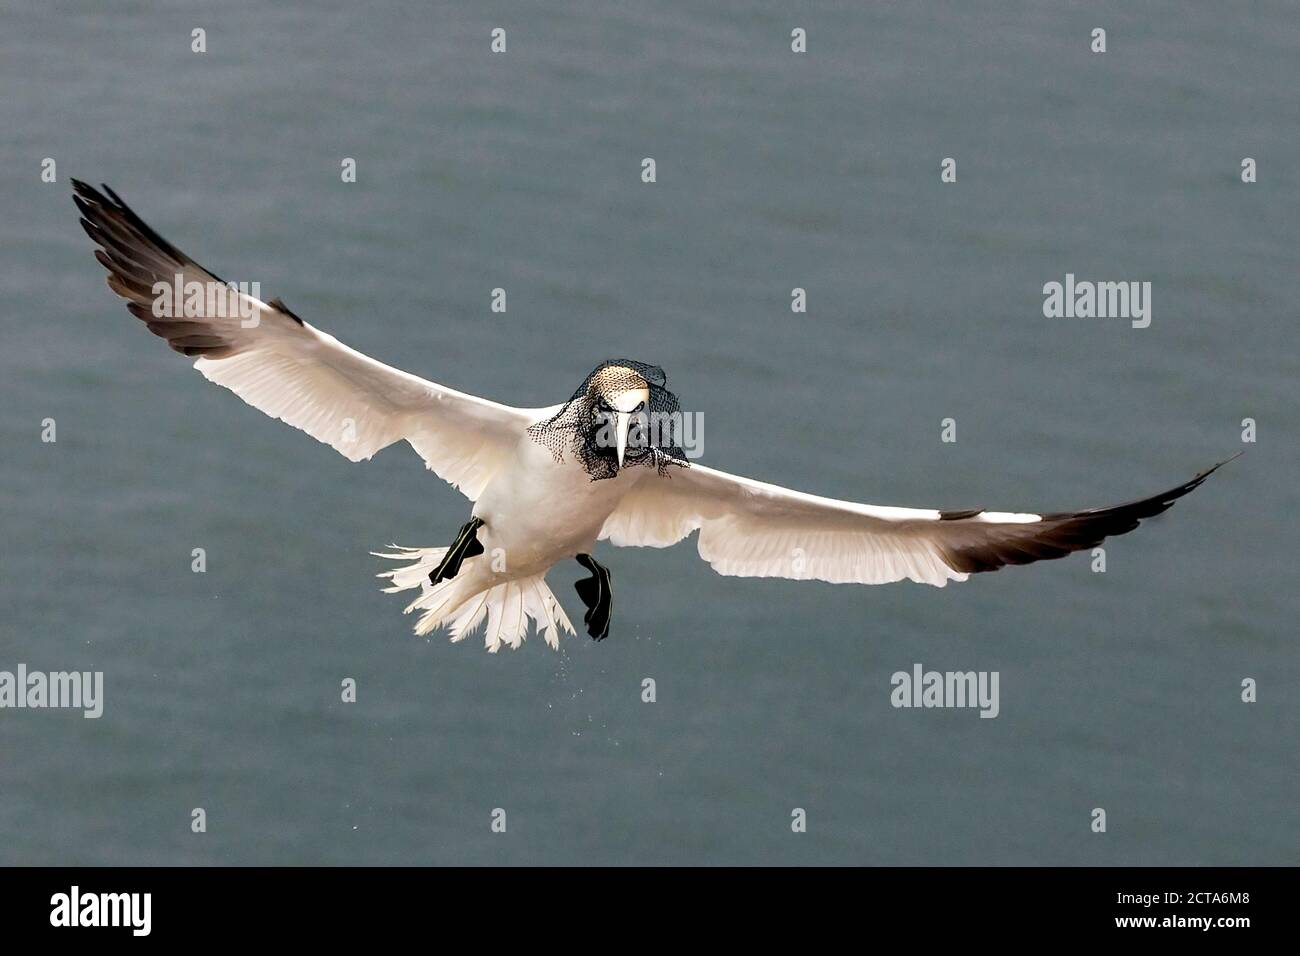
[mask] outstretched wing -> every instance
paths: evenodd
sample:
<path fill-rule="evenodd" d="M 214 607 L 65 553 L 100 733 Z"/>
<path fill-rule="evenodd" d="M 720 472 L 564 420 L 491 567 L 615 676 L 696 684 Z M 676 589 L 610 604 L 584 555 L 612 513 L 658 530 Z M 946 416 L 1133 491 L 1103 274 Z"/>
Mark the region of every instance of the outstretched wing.
<path fill-rule="evenodd" d="M 721 575 L 821 580 L 836 583 L 880 584 L 906 579 L 942 587 L 950 580 L 963 581 L 971 574 L 1061 556 L 1095 546 L 1108 536 L 1126 533 L 1198 486 L 1223 463 L 1162 494 L 1114 507 L 1052 514 L 930 510 L 873 506 L 814 496 L 695 465 L 670 469 L 666 476 L 650 473 L 635 485 L 606 522 L 599 536 L 619 546 L 667 547 L 699 529 L 698 551 Z"/>
<path fill-rule="evenodd" d="M 304 322 L 276 298 L 268 303 L 233 289 L 153 231 L 106 185 L 103 193 L 82 182 L 73 180 L 82 226 L 99 247 L 94 256 L 109 270 L 108 286 L 128 301 L 126 308 L 177 351 L 195 359 L 194 365 L 206 378 L 233 391 L 247 403 L 333 447 L 352 461 L 364 460 L 401 438 L 407 440 L 435 472 L 474 501 L 539 412 L 495 403 L 420 378 L 371 359 Z"/>

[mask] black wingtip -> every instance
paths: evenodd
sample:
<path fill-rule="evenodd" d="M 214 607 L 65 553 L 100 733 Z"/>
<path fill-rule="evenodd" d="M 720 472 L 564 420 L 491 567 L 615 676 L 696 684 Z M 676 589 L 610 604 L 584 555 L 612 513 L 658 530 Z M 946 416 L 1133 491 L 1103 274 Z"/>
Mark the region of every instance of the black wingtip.
<path fill-rule="evenodd" d="M 90 200 L 100 205 L 110 205 L 102 192 L 86 182 L 75 178 L 70 179 L 74 189 L 74 194 Z"/>
<path fill-rule="evenodd" d="M 1080 511 L 1041 515 L 1041 522 L 1000 527 L 996 536 L 980 542 L 943 547 L 944 560 L 952 569 L 966 573 L 994 571 L 1008 564 L 1016 565 L 1059 558 L 1073 552 L 1097 546 L 1106 538 L 1124 534 L 1138 527 L 1141 522 L 1164 513 L 1178 500 L 1197 488 L 1214 472 L 1244 452 L 1240 452 L 1203 471 L 1191 479 L 1162 493 L 1121 505 Z"/>
<path fill-rule="evenodd" d="M 70 178 L 74 189 L 74 200 L 83 214 L 94 223 L 98 223 L 102 217 L 114 222 L 120 221 L 148 245 L 155 246 L 157 251 L 183 265 L 192 265 L 202 269 L 197 263 L 165 239 L 151 227 L 106 183 L 101 183 L 102 193 L 82 180 Z M 219 283 L 225 281 L 210 270 L 203 270 Z M 87 209 L 88 203 L 93 208 Z"/>
<path fill-rule="evenodd" d="M 1233 462 L 1246 453 L 1244 448 L 1234 455 L 1230 455 L 1217 464 L 1208 468 L 1197 476 L 1193 481 L 1197 479 L 1204 480 L 1230 462 Z"/>
<path fill-rule="evenodd" d="M 94 188 L 85 182 L 72 177 L 71 181 L 73 188 L 73 199 L 80 209 L 84 210 L 88 202 L 102 204 L 102 198 Z"/>
<path fill-rule="evenodd" d="M 1073 512 L 1045 513 L 1041 516 L 1044 521 L 1062 520 L 1123 511 L 1138 512 L 1147 511 L 1138 517 L 1152 517 L 1166 510 L 1177 500 L 1188 494 L 1199 486 L 1220 468 L 1244 454 L 1243 450 L 1202 471 L 1187 481 L 1162 493 L 1114 506 L 1107 506 Z"/>
<path fill-rule="evenodd" d="M 1207 479 L 1225 465 L 1245 454 L 1244 449 L 1203 471 L 1183 485 L 1171 490 L 1168 494 L 1173 500 L 1183 496 L 1198 487 Z"/>
<path fill-rule="evenodd" d="M 101 190 L 117 204 L 120 208 L 125 209 L 127 208 L 123 200 L 116 194 L 114 190 L 105 183 L 101 183 L 100 186 Z"/>

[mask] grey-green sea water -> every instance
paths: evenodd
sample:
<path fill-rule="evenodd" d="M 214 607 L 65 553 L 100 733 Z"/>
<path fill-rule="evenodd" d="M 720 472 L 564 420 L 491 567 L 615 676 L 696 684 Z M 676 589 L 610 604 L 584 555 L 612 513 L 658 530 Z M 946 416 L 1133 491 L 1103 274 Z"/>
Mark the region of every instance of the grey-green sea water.
<path fill-rule="evenodd" d="M 0 364 L 0 667 L 104 672 L 104 716 L 0 708 L 0 864 L 446 863 L 1295 864 L 1300 847 L 1296 531 L 1300 10 L 1292 3 L 1004 3 L 34 4 L 0 12 L 0 257 L 4 286 Z M 487 655 L 479 643 L 416 638 L 368 552 L 389 543 L 443 545 L 466 518 L 469 505 L 400 445 L 359 466 L 209 384 L 133 320 L 106 287 L 70 198 L 70 176 L 109 183 L 167 238 L 225 278 L 259 282 L 310 322 L 370 355 L 454 387 L 524 406 L 561 401 L 599 360 L 620 354 L 664 366 L 685 408 L 703 413 L 706 464 L 817 493 L 879 504 L 1060 510 L 1113 503 L 1164 489 L 1244 447 L 1249 451 L 1163 517 L 1107 545 L 1105 574 L 1087 553 L 935 589 L 907 583 L 877 588 L 717 577 L 687 543 L 667 551 L 600 549 L 618 593 L 612 637 Z M 913 667 L 1000 672 L 1000 714 L 892 708 L 889 676 Z M 1152 321 L 1044 318 L 1042 287 L 1065 277 L 1152 282 Z M 558 567 L 550 582 L 575 619 L 577 565 Z M 506 313 L 489 310 L 492 289 L 507 289 Z M 807 30 L 807 53 L 791 52 L 793 28 Z M 793 288 L 806 289 L 807 313 L 791 312 Z M 1089 50 L 1096 26 L 1107 29 L 1106 53 Z"/>

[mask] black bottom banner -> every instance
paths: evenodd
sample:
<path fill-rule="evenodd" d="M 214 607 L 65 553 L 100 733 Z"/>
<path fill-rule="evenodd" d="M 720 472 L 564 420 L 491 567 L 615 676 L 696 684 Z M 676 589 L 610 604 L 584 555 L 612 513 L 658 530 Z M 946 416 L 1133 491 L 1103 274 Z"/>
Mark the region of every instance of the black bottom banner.
<path fill-rule="evenodd" d="M 365 942 L 434 928 L 496 935 L 511 928 L 554 931 L 556 920 L 571 919 L 576 932 L 711 937 L 733 944 L 771 932 L 778 923 L 792 930 L 814 918 L 818 937 L 841 924 L 858 939 L 881 938 L 905 925 L 921 931 L 927 943 L 949 938 L 986 941 L 1066 937 L 1187 941 L 1195 937 L 1229 945 L 1260 932 L 1272 937 L 1287 928 L 1295 871 L 1282 869 L 612 869 L 215 869 L 15 868 L 1 871 L 0 913 L 6 938 L 75 936 L 80 943 L 153 939 L 171 942 L 218 942 L 285 938 L 300 943 Z M 475 930 L 465 919 L 497 918 Z M 535 913 L 548 923 L 522 922 Z"/>

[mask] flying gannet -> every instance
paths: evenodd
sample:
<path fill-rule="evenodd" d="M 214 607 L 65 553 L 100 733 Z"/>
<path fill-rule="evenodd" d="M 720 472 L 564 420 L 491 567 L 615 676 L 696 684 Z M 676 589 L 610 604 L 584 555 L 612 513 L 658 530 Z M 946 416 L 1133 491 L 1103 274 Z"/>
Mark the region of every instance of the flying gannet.
<path fill-rule="evenodd" d="M 1134 528 L 1201 484 L 1222 462 L 1169 491 L 1119 506 L 1072 512 L 1037 513 L 883 507 L 825 498 L 729 474 L 687 460 L 671 436 L 656 438 L 646 419 L 680 413 L 658 367 L 621 359 L 600 363 L 565 403 L 543 408 L 517 408 L 463 393 L 378 362 L 309 325 L 277 298 L 266 302 L 219 279 L 154 232 L 112 191 L 73 180 L 77 205 L 111 289 L 127 300 L 127 309 L 207 377 L 265 413 L 304 431 L 356 462 L 404 438 L 434 472 L 473 502 L 470 518 L 448 548 L 398 548 L 377 556 L 408 563 L 380 575 L 392 582 L 386 591 L 419 590 L 406 612 L 422 611 L 414 630 L 421 636 L 443 625 L 458 642 L 486 621 L 486 649 L 519 648 L 532 622 L 551 647 L 558 648 L 558 631 L 576 632 L 544 579 L 555 562 L 574 557 L 592 575 L 577 582 L 589 634 L 598 641 L 608 636 L 613 603 L 609 572 L 590 555 L 599 539 L 621 546 L 667 547 L 698 531 L 698 554 L 720 574 L 879 585 L 904 579 L 940 587 L 1002 566 L 1058 558 Z"/>

